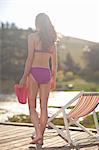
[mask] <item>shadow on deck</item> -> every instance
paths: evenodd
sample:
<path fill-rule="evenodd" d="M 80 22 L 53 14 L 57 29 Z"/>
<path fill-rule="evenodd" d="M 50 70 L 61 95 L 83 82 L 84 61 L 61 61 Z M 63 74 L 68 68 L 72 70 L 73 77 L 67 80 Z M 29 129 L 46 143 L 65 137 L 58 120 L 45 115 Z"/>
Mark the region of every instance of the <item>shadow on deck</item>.
<path fill-rule="evenodd" d="M 36 148 L 36 144 L 32 145 L 28 143 L 31 141 L 31 136 L 34 131 L 34 126 L 33 128 L 32 124 L 16 123 L 0 123 L 0 150 L 35 150 Z M 58 135 L 56 131 L 47 127 L 45 131 L 44 138 L 44 144 L 42 148 L 42 149 L 47 150 L 66 150 L 74 149 L 72 146 L 72 148 L 71 148 L 66 141 L 65 141 Z M 95 138 L 90 140 L 89 141 L 88 135 L 77 128 L 71 127 L 73 128 L 70 128 L 72 136 L 74 136 L 74 137 L 78 143 L 77 147 L 75 149 L 87 150 L 99 150 L 99 139 L 98 142 Z M 94 128 L 93 131 L 94 132 L 95 132 Z"/>

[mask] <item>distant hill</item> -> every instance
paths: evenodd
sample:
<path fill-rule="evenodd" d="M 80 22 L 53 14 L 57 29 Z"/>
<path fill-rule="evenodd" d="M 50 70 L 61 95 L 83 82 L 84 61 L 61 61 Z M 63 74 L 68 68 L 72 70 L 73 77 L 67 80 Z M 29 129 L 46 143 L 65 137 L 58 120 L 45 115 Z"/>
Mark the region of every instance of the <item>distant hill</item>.
<path fill-rule="evenodd" d="M 72 57 L 76 63 L 80 63 L 81 67 L 82 66 L 84 62 L 83 61 L 82 56 L 84 51 L 86 51 L 90 50 L 90 47 L 93 46 L 98 45 L 99 47 L 99 43 L 94 42 L 81 39 L 73 37 L 66 36 L 59 34 L 58 33 L 59 38 L 59 42 L 58 51 L 60 56 L 60 60 L 63 61 L 65 58 L 66 60 L 66 54 L 69 53 L 70 53 Z"/>

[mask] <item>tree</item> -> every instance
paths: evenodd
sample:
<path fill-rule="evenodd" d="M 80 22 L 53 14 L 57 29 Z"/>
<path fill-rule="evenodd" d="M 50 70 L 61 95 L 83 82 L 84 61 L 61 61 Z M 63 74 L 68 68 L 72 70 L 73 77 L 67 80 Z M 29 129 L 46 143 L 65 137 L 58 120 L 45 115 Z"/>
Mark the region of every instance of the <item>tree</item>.
<path fill-rule="evenodd" d="M 74 67 L 75 62 L 74 61 L 70 53 L 69 52 L 66 56 L 66 58 L 64 62 L 65 68 L 64 67 L 65 71 L 72 71 Z"/>
<path fill-rule="evenodd" d="M 11 23 L 11 29 L 16 29 L 17 28 L 15 24 L 16 23 Z"/>
<path fill-rule="evenodd" d="M 6 22 L 5 27 L 8 29 L 10 26 L 9 22 Z"/>
<path fill-rule="evenodd" d="M 95 71 L 99 70 L 99 45 L 95 45 L 90 47 L 90 51 L 85 51 L 84 54 L 84 58 L 86 63 L 86 67 L 89 71 L 89 69 L 95 72 Z"/>
<path fill-rule="evenodd" d="M 64 62 L 64 70 L 67 71 L 71 71 L 77 74 L 79 74 L 81 69 L 80 70 L 79 64 L 75 63 L 75 62 L 72 57 L 70 53 L 69 52 L 66 56 L 66 58 Z"/>
<path fill-rule="evenodd" d="M 5 23 L 1 22 L 1 29 L 4 29 L 4 24 Z"/>

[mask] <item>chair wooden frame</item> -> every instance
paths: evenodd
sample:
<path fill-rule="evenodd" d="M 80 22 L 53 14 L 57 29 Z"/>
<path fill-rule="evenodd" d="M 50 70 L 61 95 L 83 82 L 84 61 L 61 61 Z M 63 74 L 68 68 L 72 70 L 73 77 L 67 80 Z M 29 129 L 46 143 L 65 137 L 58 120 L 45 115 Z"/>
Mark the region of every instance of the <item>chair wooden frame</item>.
<path fill-rule="evenodd" d="M 85 132 L 87 133 L 92 137 L 99 138 L 99 126 L 96 114 L 95 109 L 97 106 L 99 102 L 99 93 L 97 92 L 88 92 L 80 91 L 82 92 L 78 92 L 80 93 L 78 94 L 65 105 L 63 106 L 55 113 L 48 119 L 48 123 L 47 123 L 51 128 L 55 129 L 60 136 L 70 144 L 70 146 L 76 146 L 76 144 L 73 140 L 70 134 L 69 126 L 73 124 L 74 124 L 79 127 Z M 93 112 L 93 116 L 94 120 L 97 133 L 98 134 L 93 134 L 90 130 L 86 128 L 82 125 L 79 122 L 79 118 L 82 117 L 83 117 L 91 113 L 92 112 Z M 58 128 L 57 126 L 52 123 L 52 120 L 57 117 L 61 112 L 63 115 L 64 124 L 64 128 L 66 131 L 66 133 L 64 133 L 62 129 Z M 74 102 L 76 102 L 77 99 L 77 102 L 74 108 L 68 113 L 66 113 L 66 109 L 71 106 Z M 86 107 L 86 109 L 83 108 Z"/>

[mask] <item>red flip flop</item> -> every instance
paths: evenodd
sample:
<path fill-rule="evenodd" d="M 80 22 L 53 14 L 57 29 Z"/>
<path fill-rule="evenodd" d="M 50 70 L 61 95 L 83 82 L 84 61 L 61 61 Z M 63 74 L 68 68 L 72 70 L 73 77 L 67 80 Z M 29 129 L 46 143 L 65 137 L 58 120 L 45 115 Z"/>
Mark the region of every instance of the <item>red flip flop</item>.
<path fill-rule="evenodd" d="M 22 85 L 16 84 L 14 86 L 15 93 L 18 99 L 19 103 L 24 104 L 28 103 L 27 102 L 27 98 L 28 94 L 27 87 Z"/>

